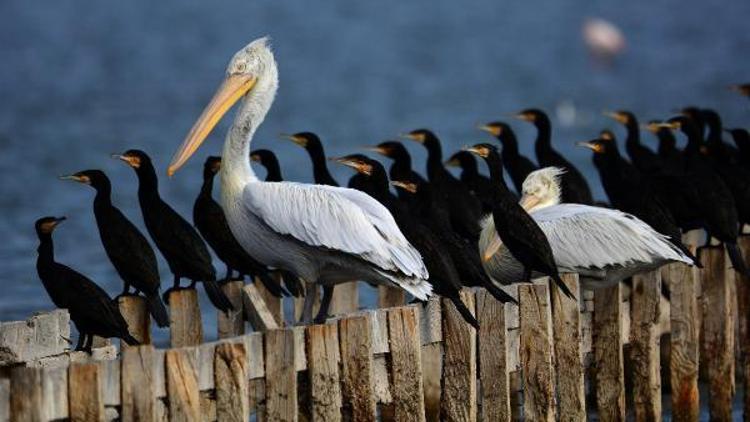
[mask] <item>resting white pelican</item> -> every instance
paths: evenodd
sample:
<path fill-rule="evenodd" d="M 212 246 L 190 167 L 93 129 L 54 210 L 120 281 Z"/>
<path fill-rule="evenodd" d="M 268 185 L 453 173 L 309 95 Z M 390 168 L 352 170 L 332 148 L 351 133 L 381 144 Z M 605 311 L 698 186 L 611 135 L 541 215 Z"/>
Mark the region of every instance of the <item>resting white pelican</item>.
<path fill-rule="evenodd" d="M 671 262 L 683 262 L 692 266 L 692 260 L 673 245 L 668 239 L 634 216 L 612 209 L 576 204 L 560 204 L 560 193 L 559 178 L 563 172 L 561 168 L 547 167 L 530 173 L 523 183 L 523 194 L 520 203 L 539 224 L 550 242 L 557 265 L 561 272 L 574 272 L 579 273 L 583 288 L 590 289 L 611 285 L 635 274 L 654 269 Z M 485 270 L 494 282 L 505 285 L 523 281 L 523 268 L 501 244 L 497 244 L 493 218 L 484 218 L 479 244 Z"/>
<path fill-rule="evenodd" d="M 197 149 L 226 112 L 239 100 L 240 106 L 224 143 L 221 172 L 221 199 L 231 231 L 249 254 L 268 266 L 284 269 L 307 281 L 329 286 L 355 279 L 401 287 L 422 301 L 431 294 L 431 285 L 426 281 L 428 273 L 419 253 L 403 236 L 390 213 L 378 202 L 362 192 L 346 188 L 286 182 L 267 182 L 258 180 L 248 161 L 252 137 L 272 105 L 278 86 L 277 64 L 265 37 L 252 42 L 236 53 L 229 63 L 224 81 L 185 139 L 168 168 L 169 176 L 178 170 Z M 312 315 L 312 295 L 307 295 L 302 322 L 310 322 Z M 321 308 L 325 313 L 326 304 L 322 302 Z"/>

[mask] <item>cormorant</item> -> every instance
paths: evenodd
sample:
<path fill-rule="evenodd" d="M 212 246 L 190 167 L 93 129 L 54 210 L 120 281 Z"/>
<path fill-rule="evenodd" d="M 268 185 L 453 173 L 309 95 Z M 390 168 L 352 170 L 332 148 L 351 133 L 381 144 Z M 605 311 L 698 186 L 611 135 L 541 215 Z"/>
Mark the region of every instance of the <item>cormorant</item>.
<path fill-rule="evenodd" d="M 734 142 L 738 149 L 739 153 L 739 158 L 742 163 L 746 166 L 750 165 L 750 133 L 746 129 L 740 128 L 726 130 L 732 137 Z"/>
<path fill-rule="evenodd" d="M 130 345 L 139 345 L 138 341 L 129 333 L 127 324 L 120 312 L 118 307 L 105 291 L 87 277 L 70 268 L 55 261 L 52 234 L 58 224 L 65 220 L 65 217 L 43 217 L 36 221 L 35 226 L 36 232 L 40 242 L 38 249 L 37 269 L 39 277 L 53 302 L 57 307 L 67 309 L 70 313 L 70 317 L 79 332 L 78 342 L 75 350 L 81 350 L 91 352 L 94 335 L 106 338 L 118 337 Z"/>
<path fill-rule="evenodd" d="M 62 176 L 61 179 L 72 180 L 93 187 L 96 191 L 94 202 L 94 213 L 101 240 L 107 255 L 124 283 L 122 295 L 130 295 L 130 287 L 135 288 L 137 294 L 142 292 L 145 297 L 149 311 L 159 327 L 169 327 L 169 318 L 165 307 L 159 295 L 160 279 L 155 253 L 145 237 L 138 229 L 111 201 L 111 184 L 109 178 L 101 170 L 86 170 L 67 176 Z"/>
<path fill-rule="evenodd" d="M 427 182 L 421 175 L 412 169 L 412 161 L 411 156 L 406 148 L 401 142 L 389 140 L 380 143 L 373 147 L 368 147 L 367 149 L 394 160 L 389 170 L 389 178 L 392 180 L 413 181 L 419 183 Z M 413 205 L 408 203 L 412 195 L 407 195 L 401 190 L 397 190 L 397 195 L 411 207 Z"/>
<path fill-rule="evenodd" d="M 260 149 L 251 151 L 250 158 L 252 161 L 260 163 L 267 171 L 265 181 L 270 182 L 279 182 L 283 181 L 283 178 L 278 160 L 276 156 L 272 151 L 265 149 Z"/>
<path fill-rule="evenodd" d="M 319 137 L 315 134 L 311 132 L 300 132 L 292 135 L 285 135 L 283 136 L 296 144 L 304 148 L 308 153 L 313 165 L 313 174 L 315 183 L 321 185 L 340 186 L 330 173 L 327 166 L 325 152 Z"/>
<path fill-rule="evenodd" d="M 484 213 L 491 212 L 492 185 L 489 178 L 479 173 L 477 163 L 475 157 L 470 153 L 466 151 L 458 151 L 452 155 L 446 163 L 446 166 L 460 167 L 462 170 L 460 177 L 461 182 L 465 184 L 468 189 L 479 199 L 482 204 L 482 209 Z"/>
<path fill-rule="evenodd" d="M 482 208 L 481 203 L 469 190 L 444 167 L 440 141 L 434 133 L 426 129 L 418 129 L 407 133 L 406 137 L 423 145 L 428 150 L 427 165 L 427 173 L 430 183 L 434 184 L 435 188 L 444 195 L 450 213 L 452 226 L 462 237 L 474 243 L 478 240 L 480 230 L 479 223 Z"/>
<path fill-rule="evenodd" d="M 745 97 L 750 98 L 750 83 L 744 83 L 742 84 L 738 84 L 732 85 L 731 84 L 730 89 L 736 92 Z"/>
<path fill-rule="evenodd" d="M 547 238 L 542 230 L 529 214 L 520 206 L 505 184 L 503 177 L 502 158 L 494 145 L 483 143 L 474 145 L 466 150 L 483 158 L 488 166 L 491 179 L 495 185 L 494 194 L 495 199 L 492 214 L 499 240 L 505 245 L 515 259 L 524 266 L 524 281 L 530 282 L 532 271 L 536 271 L 550 277 L 568 297 L 577 300 L 561 279 Z M 495 252 L 498 247 L 491 247 Z"/>
<path fill-rule="evenodd" d="M 268 273 L 268 269 L 248 254 L 237 241 L 229 228 L 223 209 L 212 197 L 213 185 L 214 178 L 221 166 L 221 157 L 209 156 L 204 164 L 203 177 L 203 182 L 200 193 L 196 199 L 193 210 L 193 221 L 195 226 L 222 262 L 226 265 L 227 271 L 224 281 L 229 281 L 232 277 L 235 270 L 239 272 L 241 278 L 248 275 L 252 278 L 257 277 L 271 294 L 277 297 L 281 297 L 287 294 L 278 282 L 274 281 Z"/>
<path fill-rule="evenodd" d="M 503 160 L 504 167 L 508 172 L 514 185 L 516 192 L 520 195 L 522 191 L 522 185 L 527 176 L 533 171 L 537 170 L 537 166 L 528 158 L 520 154 L 518 146 L 518 142 L 515 134 L 511 127 L 505 122 L 495 121 L 479 127 L 480 129 L 492 135 L 500 141 L 503 146 L 501 155 Z"/>
<path fill-rule="evenodd" d="M 580 171 L 559 153 L 553 149 L 551 142 L 551 125 L 548 116 L 542 111 L 538 109 L 525 109 L 513 117 L 532 123 L 536 128 L 538 132 L 535 144 L 535 150 L 539 167 L 557 167 L 565 170 L 561 181 L 563 192 L 562 202 L 566 203 L 579 203 L 587 205 L 593 205 L 593 199 L 589 187 Z"/>
<path fill-rule="evenodd" d="M 150 157 L 143 151 L 131 149 L 120 155 L 115 154 L 113 157 L 121 160 L 134 169 L 139 180 L 138 195 L 140 205 L 146 227 L 152 239 L 166 260 L 174 277 L 174 286 L 165 293 L 180 288 L 180 278 L 186 278 L 192 281 L 190 288 L 194 288 L 196 281 L 203 282 L 206 293 L 214 306 L 224 312 L 235 309 L 216 280 L 216 273 L 207 247 L 192 225 L 182 217 L 159 196 L 157 176 Z"/>
<path fill-rule="evenodd" d="M 479 330 L 478 322 L 462 301 L 459 294 L 462 285 L 454 262 L 438 238 L 424 225 L 420 221 L 412 216 L 408 210 L 389 190 L 388 180 L 384 168 L 380 163 L 361 154 L 354 154 L 335 159 L 337 162 L 352 168 L 369 179 L 371 183 L 365 184 L 369 189 L 366 193 L 385 206 L 390 212 L 402 232 L 410 243 L 419 251 L 430 275 L 428 281 L 433 287 L 433 292 L 447 298 L 451 301 L 467 323 Z"/>
<path fill-rule="evenodd" d="M 640 129 L 638 121 L 634 114 L 628 111 L 621 110 L 613 112 L 605 112 L 605 115 L 625 126 L 627 133 L 625 143 L 625 147 L 632 164 L 640 171 L 645 173 L 652 174 L 663 170 L 663 166 L 658 154 L 640 143 Z"/>

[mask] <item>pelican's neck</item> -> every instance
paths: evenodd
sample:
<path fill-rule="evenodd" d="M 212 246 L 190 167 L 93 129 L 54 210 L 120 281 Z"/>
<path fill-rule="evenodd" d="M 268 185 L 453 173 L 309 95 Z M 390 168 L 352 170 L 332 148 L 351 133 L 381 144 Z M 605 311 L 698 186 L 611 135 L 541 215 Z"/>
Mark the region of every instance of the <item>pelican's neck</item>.
<path fill-rule="evenodd" d="M 225 141 L 222 157 L 222 164 L 220 173 L 223 203 L 227 203 L 226 199 L 240 194 L 247 183 L 260 182 L 250 164 L 249 157 L 251 141 L 256 130 L 263 121 L 273 102 L 278 86 L 277 69 L 275 63 L 270 63 L 259 77 L 255 86 L 242 101 Z"/>

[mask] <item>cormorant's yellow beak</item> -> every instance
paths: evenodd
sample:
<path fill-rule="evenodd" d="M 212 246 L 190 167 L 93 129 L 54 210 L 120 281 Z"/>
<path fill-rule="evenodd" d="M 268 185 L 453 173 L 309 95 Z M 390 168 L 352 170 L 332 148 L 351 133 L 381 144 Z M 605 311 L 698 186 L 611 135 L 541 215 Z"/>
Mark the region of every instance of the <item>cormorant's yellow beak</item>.
<path fill-rule="evenodd" d="M 261 159 L 260 155 L 256 154 L 250 154 L 250 159 L 255 162 L 260 162 L 261 160 Z"/>
<path fill-rule="evenodd" d="M 510 117 L 528 122 L 532 122 L 534 121 L 534 117 L 532 114 L 528 113 L 519 113 L 517 114 L 512 114 Z"/>
<path fill-rule="evenodd" d="M 371 175 L 372 171 L 372 166 L 368 164 L 357 159 L 352 158 L 348 157 L 333 157 L 328 159 L 329 160 L 343 165 L 355 169 L 359 173 L 367 175 Z"/>
<path fill-rule="evenodd" d="M 378 146 L 365 146 L 364 149 L 370 151 L 386 156 L 387 156 L 388 152 L 389 152 L 387 148 L 385 148 Z"/>
<path fill-rule="evenodd" d="M 478 129 L 488 133 L 496 137 L 501 135 L 501 131 L 500 127 L 496 126 L 484 125 L 481 125 L 477 126 Z"/>
<path fill-rule="evenodd" d="M 285 139 L 289 140 L 302 147 L 306 147 L 308 143 L 307 139 L 301 136 L 286 134 L 281 134 L 280 136 L 284 139 Z"/>
<path fill-rule="evenodd" d="M 483 158 L 486 158 L 489 154 L 489 150 L 488 152 L 486 148 L 479 147 L 473 146 L 475 147 L 464 147 L 463 150 L 479 156 Z"/>
<path fill-rule="evenodd" d="M 90 178 L 88 176 L 82 175 L 72 174 L 74 175 L 67 175 L 59 176 L 60 181 L 61 180 L 70 180 L 85 184 L 91 184 Z"/>
<path fill-rule="evenodd" d="M 407 139 L 418 142 L 419 143 L 424 143 L 426 140 L 426 136 L 422 133 L 407 133 L 405 134 L 399 134 L 399 138 L 406 139 Z"/>
<path fill-rule="evenodd" d="M 118 159 L 124 162 L 130 166 L 131 167 L 136 169 L 140 167 L 141 162 L 139 157 L 127 155 L 117 154 L 113 154 L 112 153 L 111 158 Z"/>
<path fill-rule="evenodd" d="M 417 185 L 414 183 L 403 181 L 399 181 L 395 180 L 390 182 L 390 184 L 396 187 L 398 187 L 407 191 L 408 192 L 412 193 L 416 193 L 417 191 Z"/>
<path fill-rule="evenodd" d="M 677 130 L 681 128 L 681 123 L 678 121 L 673 122 L 655 123 L 654 126 L 656 128 L 666 128 L 672 130 Z"/>
<path fill-rule="evenodd" d="M 172 176 L 190 157 L 198 148 L 227 111 L 240 99 L 250 91 L 257 82 L 257 77 L 238 73 L 227 76 L 203 112 L 193 126 L 179 149 L 175 154 L 167 170 L 168 176 Z"/>
<path fill-rule="evenodd" d="M 611 118 L 619 123 L 623 124 L 627 123 L 627 120 L 624 114 L 618 112 L 604 111 L 603 110 L 603 115 L 607 117 Z"/>
<path fill-rule="evenodd" d="M 602 149 L 601 146 L 596 143 L 592 141 L 583 141 L 579 142 L 576 142 L 575 145 L 579 147 L 582 147 L 590 149 L 596 153 L 600 153 Z"/>
<path fill-rule="evenodd" d="M 643 124 L 640 126 L 642 130 L 646 130 L 652 133 L 656 134 L 662 127 L 660 123 L 652 122 L 651 122 L 647 124 Z"/>

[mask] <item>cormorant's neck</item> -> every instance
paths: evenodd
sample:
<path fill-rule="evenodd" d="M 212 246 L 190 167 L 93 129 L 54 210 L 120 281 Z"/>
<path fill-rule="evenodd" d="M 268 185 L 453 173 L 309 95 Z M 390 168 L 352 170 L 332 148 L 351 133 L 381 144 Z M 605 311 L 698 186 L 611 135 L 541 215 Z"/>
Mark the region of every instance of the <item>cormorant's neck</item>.
<path fill-rule="evenodd" d="M 502 135 L 498 137 L 503 146 L 503 150 L 502 152 L 504 158 L 513 157 L 517 157 L 519 154 L 518 143 L 515 134 L 509 131 L 505 131 Z"/>
<path fill-rule="evenodd" d="M 686 128 L 683 132 L 687 138 L 687 144 L 684 151 L 689 154 L 700 154 L 700 148 L 703 143 L 702 137 L 698 131 L 693 127 L 691 128 Z"/>
<path fill-rule="evenodd" d="M 658 152 L 661 156 L 670 154 L 676 151 L 676 140 L 672 133 L 666 129 L 661 129 L 657 134 L 659 142 L 658 148 Z"/>
<path fill-rule="evenodd" d="M 434 141 L 425 143 L 428 152 L 427 163 L 427 168 L 430 178 L 434 180 L 436 176 L 438 176 L 447 173 L 447 170 L 444 168 L 442 160 L 442 150 L 440 145 L 436 140 Z"/>
<path fill-rule="evenodd" d="M 551 148 L 551 125 L 548 118 L 544 117 L 540 117 L 535 120 L 534 124 L 538 131 L 537 135 L 536 144 L 538 147 Z"/>
<path fill-rule="evenodd" d="M 407 154 L 398 154 L 393 157 L 393 164 L 391 165 L 390 172 L 391 178 L 395 180 L 400 180 L 404 177 L 406 177 L 410 174 L 411 170 L 411 157 Z"/>
<path fill-rule="evenodd" d="M 491 152 L 485 159 L 486 163 L 488 167 L 491 181 L 493 185 L 497 188 L 497 192 L 501 193 L 504 198 L 505 195 L 503 194 L 510 193 L 504 181 L 503 176 L 503 170 L 501 157 L 495 152 Z"/>
<path fill-rule="evenodd" d="M 270 182 L 281 182 L 283 179 L 278 161 L 272 160 L 268 160 L 265 166 L 267 172 L 266 176 L 265 181 Z"/>
<path fill-rule="evenodd" d="M 461 178 L 466 180 L 478 177 L 479 173 L 478 168 L 476 161 L 472 160 L 465 160 L 462 164 L 462 169 Z"/>
<path fill-rule="evenodd" d="M 39 233 L 38 235 L 40 243 L 37 249 L 38 253 L 38 262 L 50 263 L 54 262 L 54 248 L 51 234 L 47 233 Z"/>
<path fill-rule="evenodd" d="M 627 133 L 626 141 L 626 145 L 631 146 L 636 146 L 640 145 L 640 128 L 638 127 L 638 123 L 633 119 L 629 119 L 625 126 Z"/>
<path fill-rule="evenodd" d="M 212 196 L 214 177 L 214 172 L 209 174 L 204 174 L 203 181 L 200 192 L 200 195 L 206 197 L 210 197 Z"/>
<path fill-rule="evenodd" d="M 370 192 L 366 192 L 382 203 L 386 204 L 391 198 L 388 184 L 388 180 L 385 174 L 384 170 L 379 170 L 374 167 L 371 174 L 369 177 L 370 180 L 369 187 Z"/>
<path fill-rule="evenodd" d="M 104 183 L 101 183 L 95 186 L 96 191 L 96 195 L 94 201 L 95 207 L 100 206 L 111 206 L 111 184 L 108 182 Z"/>
<path fill-rule="evenodd" d="M 151 164 L 143 162 L 136 172 L 139 180 L 138 193 L 139 198 L 143 201 L 151 201 L 160 199 L 158 188 L 158 181 L 155 170 Z"/>
<path fill-rule="evenodd" d="M 318 148 L 312 149 L 307 149 L 313 165 L 313 175 L 316 184 L 324 185 L 339 186 L 335 179 L 331 175 L 327 166 L 326 159 L 323 150 Z"/>

